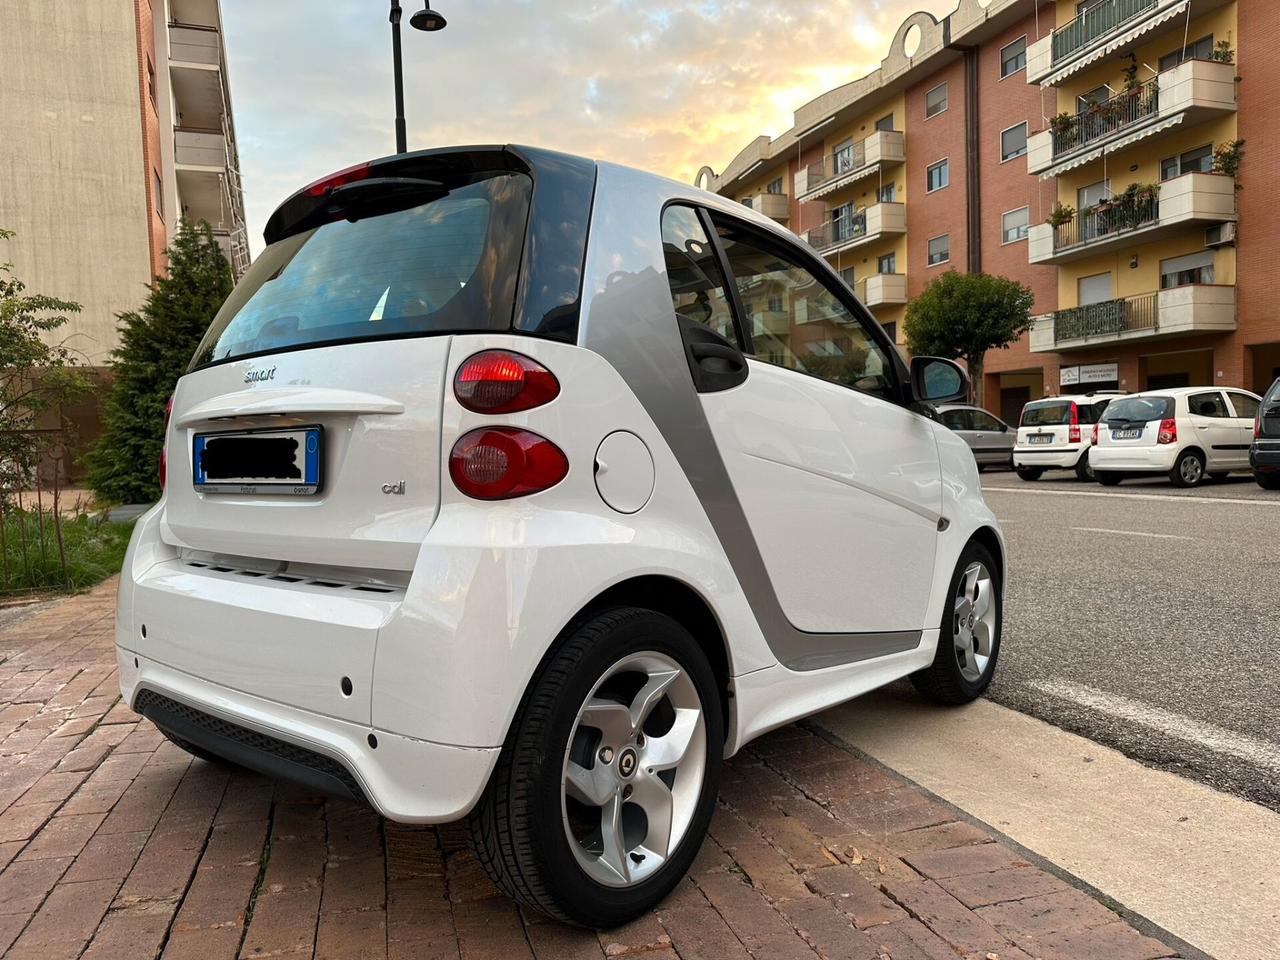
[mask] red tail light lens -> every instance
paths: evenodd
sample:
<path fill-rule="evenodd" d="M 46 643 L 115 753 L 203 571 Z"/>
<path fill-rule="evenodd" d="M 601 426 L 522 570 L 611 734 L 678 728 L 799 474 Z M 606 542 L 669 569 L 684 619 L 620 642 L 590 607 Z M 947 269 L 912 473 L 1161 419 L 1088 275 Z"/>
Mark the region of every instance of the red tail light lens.
<path fill-rule="evenodd" d="M 1262 437 L 1262 416 L 1260 411 L 1255 418 L 1253 433 L 1254 440 Z"/>
<path fill-rule="evenodd" d="M 1177 442 L 1177 428 L 1175 419 L 1170 418 L 1162 420 L 1157 439 L 1159 444 L 1171 444 Z"/>
<path fill-rule="evenodd" d="M 162 430 L 162 443 L 158 469 L 159 481 L 162 492 L 165 490 L 167 481 L 167 434 L 174 404 L 174 398 L 172 394 L 167 403 Z"/>
<path fill-rule="evenodd" d="M 1098 423 L 1095 423 L 1092 428 L 1091 444 L 1096 445 L 1099 443 L 1099 435 L 1100 431 Z"/>
<path fill-rule="evenodd" d="M 566 456 L 554 443 L 532 432 L 510 427 L 496 427 L 473 430 L 456 441 L 450 456 L 449 469 L 454 483 L 461 492 L 476 499 L 487 500 L 509 499 L 546 490 L 560 482 L 567 474 L 569 465 Z"/>
<path fill-rule="evenodd" d="M 1081 440 L 1081 434 L 1079 422 L 1079 411 L 1076 403 L 1072 402 L 1070 406 L 1070 416 L 1069 443 L 1079 443 Z"/>
<path fill-rule="evenodd" d="M 474 412 L 489 414 L 513 413 L 538 407 L 553 400 L 561 390 L 558 381 L 547 368 L 531 358 L 506 350 L 489 350 L 473 355 L 462 364 L 455 375 L 455 396 L 464 407 Z"/>
<path fill-rule="evenodd" d="M 315 182 L 305 188 L 303 192 L 312 197 L 323 197 L 337 188 L 356 181 L 368 179 L 371 173 L 371 164 L 363 163 L 342 170 Z"/>

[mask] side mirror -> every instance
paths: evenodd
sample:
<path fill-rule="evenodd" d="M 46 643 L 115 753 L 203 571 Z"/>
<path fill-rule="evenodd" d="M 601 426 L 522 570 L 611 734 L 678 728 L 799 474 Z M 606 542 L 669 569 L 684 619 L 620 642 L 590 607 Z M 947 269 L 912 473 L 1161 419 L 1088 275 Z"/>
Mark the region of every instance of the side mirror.
<path fill-rule="evenodd" d="M 963 368 L 953 361 L 935 357 L 916 356 L 911 359 L 911 380 L 915 402 L 932 404 L 968 401 L 969 379 Z"/>

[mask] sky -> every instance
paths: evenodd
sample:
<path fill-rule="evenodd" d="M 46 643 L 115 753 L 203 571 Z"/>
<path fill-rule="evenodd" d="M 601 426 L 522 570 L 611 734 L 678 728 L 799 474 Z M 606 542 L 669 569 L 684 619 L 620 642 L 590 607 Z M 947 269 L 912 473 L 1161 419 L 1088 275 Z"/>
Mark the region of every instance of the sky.
<path fill-rule="evenodd" d="M 411 150 L 462 143 L 525 143 L 632 165 L 689 182 L 704 163 L 720 172 L 740 149 L 760 134 L 778 135 L 791 127 L 793 111 L 810 99 L 877 67 L 902 20 L 919 8 L 940 16 L 955 8 L 955 0 L 436 0 L 432 6 L 449 19 L 445 31 L 428 35 L 411 29 L 407 19 L 423 0 L 402 0 L 408 145 Z M 249 232 L 254 253 L 260 252 L 262 227 L 277 204 L 301 186 L 343 167 L 394 152 L 394 110 L 390 32 L 386 0 L 221 0 Z"/>

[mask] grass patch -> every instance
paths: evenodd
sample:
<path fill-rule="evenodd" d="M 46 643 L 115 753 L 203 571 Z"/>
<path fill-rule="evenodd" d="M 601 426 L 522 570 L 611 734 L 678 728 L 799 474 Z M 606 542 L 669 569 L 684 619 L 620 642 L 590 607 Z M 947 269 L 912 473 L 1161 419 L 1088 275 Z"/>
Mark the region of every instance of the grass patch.
<path fill-rule="evenodd" d="M 56 517 L 52 510 L 20 509 L 8 506 L 0 518 L 0 598 L 6 599 L 26 594 L 48 592 L 76 592 L 85 590 L 120 571 L 134 522 L 111 523 L 83 512 Z"/>

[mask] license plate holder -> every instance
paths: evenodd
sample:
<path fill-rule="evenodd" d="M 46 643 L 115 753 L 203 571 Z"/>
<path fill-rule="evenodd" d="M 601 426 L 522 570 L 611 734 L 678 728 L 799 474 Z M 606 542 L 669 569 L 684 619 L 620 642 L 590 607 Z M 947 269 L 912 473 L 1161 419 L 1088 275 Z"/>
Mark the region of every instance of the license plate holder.
<path fill-rule="evenodd" d="M 1054 438 L 1052 434 L 1030 434 L 1028 438 L 1029 443 L 1033 445 L 1040 445 L 1051 444 Z"/>
<path fill-rule="evenodd" d="M 1137 440 L 1143 437 L 1143 428 L 1125 428 L 1123 429 L 1113 429 L 1111 433 L 1112 440 Z"/>
<path fill-rule="evenodd" d="M 317 425 L 297 427 L 203 433 L 194 435 L 192 450 L 193 488 L 203 493 L 222 494 L 307 496 L 317 494 L 322 487 L 323 428 Z"/>

